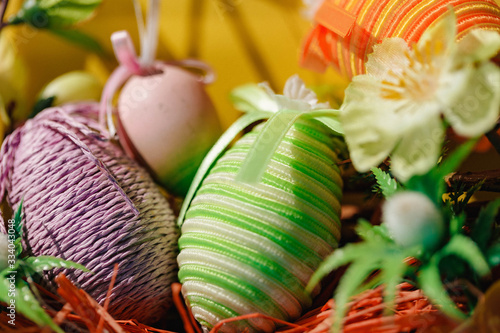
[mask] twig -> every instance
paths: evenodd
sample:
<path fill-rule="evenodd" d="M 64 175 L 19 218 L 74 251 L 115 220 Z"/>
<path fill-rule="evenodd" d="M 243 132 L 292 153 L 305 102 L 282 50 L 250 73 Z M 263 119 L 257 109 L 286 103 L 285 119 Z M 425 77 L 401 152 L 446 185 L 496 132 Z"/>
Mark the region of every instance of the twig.
<path fill-rule="evenodd" d="M 8 25 L 9 24 L 4 22 L 4 17 L 7 7 L 9 0 L 2 0 L 2 1 L 0 9 L 0 32 L 4 26 Z"/>
<path fill-rule="evenodd" d="M 471 187 L 484 180 L 484 184 L 480 188 L 481 191 L 485 191 L 500 192 L 500 169 L 495 170 L 491 170 L 476 172 L 455 173 L 450 175 L 446 180 L 449 187 L 453 186 L 455 184 L 459 183 L 463 184 L 467 187 Z"/>

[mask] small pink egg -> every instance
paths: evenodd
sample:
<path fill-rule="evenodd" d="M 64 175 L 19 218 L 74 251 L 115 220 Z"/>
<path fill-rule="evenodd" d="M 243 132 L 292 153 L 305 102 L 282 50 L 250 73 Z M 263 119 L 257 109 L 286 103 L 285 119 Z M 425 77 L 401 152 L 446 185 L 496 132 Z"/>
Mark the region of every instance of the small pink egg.
<path fill-rule="evenodd" d="M 118 131 L 121 143 L 129 155 L 147 165 L 162 185 L 174 195 L 185 195 L 194 176 L 203 158 L 222 133 L 221 127 L 214 107 L 199 77 L 181 68 L 169 65 L 161 65 L 162 73 L 148 76 L 133 76 L 125 85 L 118 99 L 119 127 Z"/>

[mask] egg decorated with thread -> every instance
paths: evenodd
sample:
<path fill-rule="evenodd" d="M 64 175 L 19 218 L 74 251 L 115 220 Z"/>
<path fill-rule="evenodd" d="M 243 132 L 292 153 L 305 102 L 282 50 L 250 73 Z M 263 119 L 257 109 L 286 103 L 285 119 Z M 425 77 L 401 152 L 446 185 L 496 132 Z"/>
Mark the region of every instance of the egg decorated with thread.
<path fill-rule="evenodd" d="M 331 66 L 348 78 L 365 73 L 365 63 L 369 54 L 373 52 L 373 47 L 386 38 L 398 37 L 402 38 L 410 45 L 417 42 L 427 28 L 443 18 L 452 7 L 457 17 L 457 39 L 459 40 L 473 29 L 484 29 L 500 32 L 500 8 L 494 0 L 476 1 L 472 0 L 325 0 L 319 4 L 315 3 L 313 18 L 315 26 L 305 39 L 300 63 L 305 67 L 320 72 Z"/>
<path fill-rule="evenodd" d="M 160 183 L 173 194 L 181 196 L 185 195 L 193 177 L 204 156 L 222 133 L 216 111 L 205 89 L 205 84 L 199 76 L 177 66 L 163 64 L 155 67 L 158 73 L 143 76 L 135 75 L 128 80 L 123 88 L 118 101 L 119 127 L 119 135 L 120 141 L 130 155 L 146 164 Z"/>
<path fill-rule="evenodd" d="M 43 281 L 47 281 L 49 288 L 57 273 L 64 272 L 72 282 L 81 288 L 102 305 L 110 285 L 115 264 L 119 265 L 115 284 L 112 290 L 108 312 L 117 319 L 134 319 L 151 324 L 163 316 L 171 305 L 171 283 L 176 280 L 177 267 L 176 263 L 178 230 L 175 224 L 175 217 L 167 201 L 146 170 L 131 159 L 114 143 L 103 135 L 104 131 L 95 119 L 99 108 L 98 104 L 76 104 L 46 109 L 17 129 L 5 139 L 1 151 L 0 178 L 0 193 L 15 211 L 23 201 L 24 224 L 23 241 L 27 250 L 34 256 L 49 255 L 76 262 L 86 266 L 92 273 L 69 269 L 45 272 Z"/>
<path fill-rule="evenodd" d="M 182 226 L 179 244 L 179 279 L 182 283 L 182 292 L 196 319 L 205 329 L 209 329 L 224 319 L 259 312 L 283 320 L 295 320 L 311 303 L 319 288 L 311 295 L 304 291 L 309 279 L 325 257 L 337 247 L 340 235 L 340 202 L 342 195 L 342 183 L 337 156 L 338 140 L 329 128 L 317 120 L 308 118 L 306 109 L 316 104 L 312 94 L 297 77 L 292 77 L 285 88 L 285 96 L 270 94 L 274 99 L 256 101 L 259 90 L 255 88 L 246 101 L 256 104 L 257 114 L 268 106 L 276 112 L 267 122 L 259 125 L 245 135 L 216 160 L 209 172 L 205 175 L 191 202 L 186 205 L 186 213 L 178 219 Z M 278 143 L 269 160 L 265 161 L 261 178 L 256 182 L 243 181 L 239 178 L 247 157 L 253 154 L 262 156 L 268 144 L 256 145 L 265 141 Z M 276 327 L 272 321 L 260 317 L 223 325 L 221 332 L 232 332 L 242 330 L 272 332 Z M 282 121 L 289 116 L 293 118 L 287 127 Z M 271 137 L 281 131 L 283 135 L 278 141 Z M 310 104 L 298 99 L 308 95 Z"/>

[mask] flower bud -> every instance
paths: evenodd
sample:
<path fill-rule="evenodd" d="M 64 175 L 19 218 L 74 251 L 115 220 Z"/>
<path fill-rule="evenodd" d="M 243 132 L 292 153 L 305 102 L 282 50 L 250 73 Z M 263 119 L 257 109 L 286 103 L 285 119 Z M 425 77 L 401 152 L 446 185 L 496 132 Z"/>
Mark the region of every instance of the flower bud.
<path fill-rule="evenodd" d="M 411 191 L 398 193 L 388 199 L 384 204 L 382 208 L 383 220 L 391 236 L 397 244 L 403 247 L 410 247 L 422 244 L 426 248 L 433 248 L 438 245 L 442 237 L 444 230 L 444 224 L 442 216 L 433 202 L 426 196 L 418 192 L 412 192 Z"/>
<path fill-rule="evenodd" d="M 89 101 L 99 101 L 103 87 L 99 82 L 92 74 L 82 71 L 72 71 L 58 77 L 49 83 L 42 91 L 40 98 L 44 99 L 49 98 L 54 96 L 55 98 L 53 105 L 62 105 L 70 102 Z"/>

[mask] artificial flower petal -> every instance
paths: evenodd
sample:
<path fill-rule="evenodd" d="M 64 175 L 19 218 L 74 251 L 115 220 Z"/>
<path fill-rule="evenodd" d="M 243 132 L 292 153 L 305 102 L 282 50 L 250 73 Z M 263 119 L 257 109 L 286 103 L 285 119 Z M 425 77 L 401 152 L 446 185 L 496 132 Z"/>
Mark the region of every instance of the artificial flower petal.
<path fill-rule="evenodd" d="M 462 61 L 477 62 L 488 60 L 495 56 L 500 50 L 500 34 L 495 31 L 476 29 L 467 34 L 458 44 L 459 52 Z"/>
<path fill-rule="evenodd" d="M 318 100 L 315 93 L 311 90 L 306 87 L 304 82 L 300 78 L 297 73 L 289 78 L 285 84 L 283 94 L 286 98 L 297 100 L 301 100 L 313 106 L 317 104 Z"/>
<path fill-rule="evenodd" d="M 415 175 L 423 174 L 436 165 L 440 155 L 442 142 L 444 137 L 444 130 L 442 122 L 439 115 L 430 118 L 425 122 L 418 123 L 406 134 L 398 144 L 391 156 L 391 169 L 394 175 L 403 182 Z"/>
<path fill-rule="evenodd" d="M 486 62 L 477 69 L 473 71 L 468 81 L 467 88 L 463 90 L 460 100 L 450 108 L 445 108 L 443 111 L 446 118 L 457 133 L 462 136 L 473 137 L 481 135 L 490 130 L 494 127 L 499 116 L 500 106 L 500 70 L 494 63 Z"/>
<path fill-rule="evenodd" d="M 456 43 L 457 27 L 457 21 L 455 12 L 453 10 L 449 10 L 447 14 L 441 19 L 436 21 L 428 28 L 424 32 L 420 38 L 414 50 L 421 56 L 429 61 L 435 62 L 439 59 L 447 63 L 455 54 L 458 48 Z"/>
<path fill-rule="evenodd" d="M 398 137 L 391 129 L 384 126 L 387 122 L 394 124 L 395 122 L 387 119 L 384 115 L 378 114 L 372 110 L 387 110 L 387 108 L 378 108 L 375 104 L 357 103 L 351 103 L 342 110 L 341 119 L 346 141 L 350 152 L 350 156 L 353 164 L 356 169 L 361 172 L 367 172 L 371 168 L 380 164 L 389 154 L 395 147 Z M 386 117 L 392 117 L 388 113 Z"/>
<path fill-rule="evenodd" d="M 316 94 L 311 90 L 307 88 L 304 82 L 300 79 L 298 75 L 292 75 L 287 81 L 284 88 L 284 94 L 282 95 L 274 93 L 273 91 L 267 83 L 259 84 L 278 105 L 278 110 L 284 110 L 307 111 L 318 109 L 329 109 L 330 107 L 329 103 L 318 103 Z"/>
<path fill-rule="evenodd" d="M 365 66 L 367 74 L 381 81 L 387 81 L 388 83 L 397 84 L 395 80 L 396 77 L 401 75 L 404 68 L 408 67 L 410 62 L 408 55 L 410 50 L 405 40 L 401 38 L 389 38 L 382 41 L 382 43 L 374 46 L 374 51 L 368 56 L 368 60 Z"/>
<path fill-rule="evenodd" d="M 446 71 L 436 79 L 437 84 L 436 85 L 435 99 L 439 106 L 439 112 L 444 114 L 444 110 L 448 109 L 459 101 L 462 100 L 467 93 L 466 90 L 471 88 L 469 82 L 474 73 L 475 67 L 470 64 L 459 69 L 452 71 Z"/>

